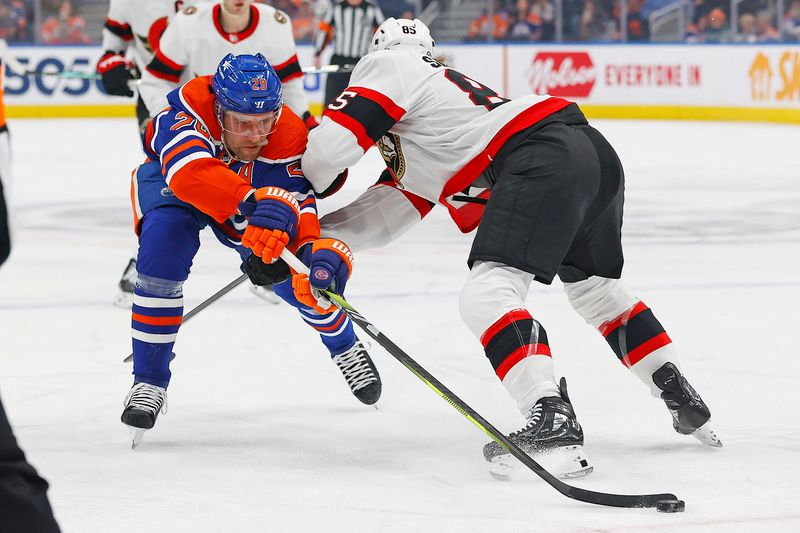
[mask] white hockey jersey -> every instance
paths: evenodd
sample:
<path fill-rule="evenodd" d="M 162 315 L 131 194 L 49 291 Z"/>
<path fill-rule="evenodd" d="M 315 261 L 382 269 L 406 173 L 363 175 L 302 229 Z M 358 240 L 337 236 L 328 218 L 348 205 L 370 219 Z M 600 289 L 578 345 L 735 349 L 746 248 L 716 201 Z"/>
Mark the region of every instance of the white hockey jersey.
<path fill-rule="evenodd" d="M 387 164 L 389 179 L 384 178 L 351 204 L 323 218 L 323 233 L 341 239 L 355 250 L 385 245 L 419 220 L 436 204 L 444 205 L 460 229 L 467 233 L 479 225 L 484 205 L 473 200 L 488 198 L 490 190 L 474 185 L 502 146 L 511 136 L 570 104 L 567 100 L 546 95 L 528 95 L 512 100 L 505 99 L 490 88 L 416 51 L 404 50 L 386 50 L 367 54 L 355 67 L 348 88 L 326 109 L 320 126 L 310 132 L 307 150 L 302 159 L 302 169 L 316 191 L 325 191 L 342 170 L 356 163 L 371 146 L 376 143 Z"/>
<path fill-rule="evenodd" d="M 303 87 L 303 75 L 297 57 L 291 22 L 286 14 L 270 6 L 262 4 L 252 4 L 250 23 L 244 31 L 236 33 L 225 33 L 220 23 L 220 4 L 203 3 L 184 9 L 173 18 L 161 38 L 159 47 L 154 58 L 143 73 L 139 86 L 140 94 L 152 117 L 167 106 L 166 95 L 181 83 L 198 76 L 213 74 L 222 58 L 228 53 L 241 54 L 262 53 L 273 66 L 282 82 L 284 102 L 301 118 L 308 110 L 308 103 Z"/>
<path fill-rule="evenodd" d="M 147 65 L 152 59 L 160 38 L 167 25 L 168 19 L 183 7 L 189 6 L 198 2 L 190 0 L 110 0 L 109 8 L 102 35 L 102 42 L 103 50 L 123 53 L 128 51 L 140 72 L 144 71 Z"/>

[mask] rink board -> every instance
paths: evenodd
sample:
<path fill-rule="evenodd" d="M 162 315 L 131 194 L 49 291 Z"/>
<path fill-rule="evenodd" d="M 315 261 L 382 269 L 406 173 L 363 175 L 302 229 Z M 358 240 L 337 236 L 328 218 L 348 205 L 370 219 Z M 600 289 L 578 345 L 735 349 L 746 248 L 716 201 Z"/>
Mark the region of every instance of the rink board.
<path fill-rule="evenodd" d="M 767 121 L 800 123 L 800 46 L 787 44 L 763 45 L 532 45 L 525 44 L 468 45 L 445 44 L 439 47 L 448 64 L 505 95 L 515 97 L 531 93 L 561 96 L 580 103 L 588 115 L 597 118 L 634 118 Z M 102 93 L 97 80 L 61 79 L 54 77 L 21 77 L 7 71 L 6 99 L 9 117 L 108 117 L 133 116 L 132 98 L 110 97 Z M 40 71 L 69 70 L 91 72 L 102 51 L 99 47 L 14 47 L 14 54 L 30 69 Z M 325 75 L 306 75 L 304 82 L 312 112 L 321 112 Z M 311 65 L 312 49 L 308 45 L 298 49 L 301 64 Z"/>

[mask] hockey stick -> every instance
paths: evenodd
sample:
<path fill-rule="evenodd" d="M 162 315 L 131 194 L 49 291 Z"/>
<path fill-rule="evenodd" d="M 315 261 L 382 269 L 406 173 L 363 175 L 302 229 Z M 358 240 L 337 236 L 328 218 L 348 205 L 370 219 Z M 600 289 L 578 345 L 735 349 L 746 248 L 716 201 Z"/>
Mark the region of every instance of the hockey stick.
<path fill-rule="evenodd" d="M 203 310 L 249 278 L 247 274 L 243 274 L 221 289 L 187 313 L 183 317 L 181 324 L 182 325 L 186 323 Z M 123 361 L 127 363 L 133 361 L 133 354 L 129 354 Z"/>
<path fill-rule="evenodd" d="M 26 70 L 25 74 L 29 76 L 35 76 L 39 77 L 48 76 L 57 77 L 65 79 L 88 79 L 92 80 L 101 79 L 101 75 L 94 72 L 84 72 L 68 70 L 54 71 Z M 301 69 L 304 74 L 335 73 L 340 73 L 351 72 L 356 65 L 351 64 L 344 65 L 329 65 L 318 67 L 307 67 Z M 133 82 L 139 81 L 134 79 Z"/>
<path fill-rule="evenodd" d="M 445 386 L 388 338 L 345 300 L 340 296 L 329 291 L 323 291 L 325 296 L 389 353 L 461 414 L 545 481 L 563 495 L 582 502 L 606 506 L 630 508 L 649 508 L 666 505 L 677 500 L 675 494 L 623 495 L 597 492 L 568 485 L 555 477 L 524 452 L 491 424 Z M 310 269 L 287 250 L 283 250 L 281 256 L 287 264 L 297 272 L 308 273 Z"/>

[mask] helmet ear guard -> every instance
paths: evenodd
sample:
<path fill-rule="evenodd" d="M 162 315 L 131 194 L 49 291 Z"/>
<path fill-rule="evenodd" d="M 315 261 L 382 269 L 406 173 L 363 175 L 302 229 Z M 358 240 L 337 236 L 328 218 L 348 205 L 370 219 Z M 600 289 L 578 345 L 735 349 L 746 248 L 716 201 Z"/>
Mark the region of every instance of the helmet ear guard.
<path fill-rule="evenodd" d="M 376 31 L 370 44 L 369 52 L 392 49 L 403 47 L 421 52 L 430 57 L 435 56 L 435 42 L 431 36 L 429 28 L 419 19 L 397 19 L 390 17 L 383 22 Z"/>

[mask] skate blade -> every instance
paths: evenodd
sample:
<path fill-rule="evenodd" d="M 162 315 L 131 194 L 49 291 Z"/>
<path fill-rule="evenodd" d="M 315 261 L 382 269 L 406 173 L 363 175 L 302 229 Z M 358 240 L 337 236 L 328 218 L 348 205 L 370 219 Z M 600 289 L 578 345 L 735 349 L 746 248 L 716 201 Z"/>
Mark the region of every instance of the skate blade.
<path fill-rule="evenodd" d="M 262 287 L 250 284 L 250 291 L 264 301 L 274 305 L 278 305 L 281 301 L 280 297 L 272 291 Z"/>
<path fill-rule="evenodd" d="M 550 451 L 531 455 L 534 460 L 555 477 L 561 479 L 567 479 L 585 477 L 593 472 L 593 467 L 589 462 L 581 446 L 567 446 L 554 449 Z M 510 454 L 504 454 L 495 457 L 490 461 L 489 470 L 490 475 L 496 479 L 503 481 L 509 481 L 523 479 L 531 473 L 529 469 Z"/>
<path fill-rule="evenodd" d="M 135 449 L 141 442 L 146 430 L 129 426 L 128 425 L 131 441 L 131 450 Z"/>
<path fill-rule="evenodd" d="M 690 434 L 702 443 L 709 446 L 719 448 L 723 446 L 722 441 L 717 436 L 714 430 L 710 426 L 710 420 Z"/>
<path fill-rule="evenodd" d="M 116 307 L 130 309 L 132 308 L 133 300 L 133 293 L 126 292 L 119 290 L 112 303 Z"/>

